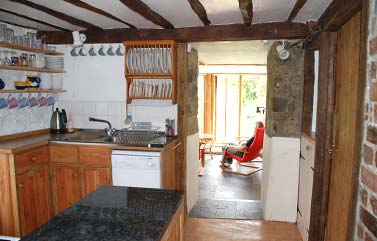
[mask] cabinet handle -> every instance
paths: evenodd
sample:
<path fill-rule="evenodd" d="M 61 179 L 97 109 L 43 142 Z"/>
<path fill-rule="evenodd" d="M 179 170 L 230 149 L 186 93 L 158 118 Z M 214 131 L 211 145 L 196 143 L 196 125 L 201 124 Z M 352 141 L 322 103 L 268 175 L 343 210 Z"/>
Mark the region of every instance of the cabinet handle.
<path fill-rule="evenodd" d="M 19 188 L 23 188 L 25 186 L 23 184 L 19 184 L 18 187 Z"/>
<path fill-rule="evenodd" d="M 36 161 L 38 159 L 36 157 L 32 157 L 31 159 L 32 161 Z"/>

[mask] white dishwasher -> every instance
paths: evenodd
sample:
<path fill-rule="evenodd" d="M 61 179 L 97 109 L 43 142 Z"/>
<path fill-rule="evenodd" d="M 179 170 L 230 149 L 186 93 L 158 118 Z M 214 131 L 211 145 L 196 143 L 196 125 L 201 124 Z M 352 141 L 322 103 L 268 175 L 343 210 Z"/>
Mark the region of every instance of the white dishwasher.
<path fill-rule="evenodd" d="M 161 188 L 161 175 L 160 152 L 139 151 L 119 150 L 113 150 L 111 158 L 112 164 L 112 175 L 113 185 L 116 186 L 142 187 L 151 188 Z"/>

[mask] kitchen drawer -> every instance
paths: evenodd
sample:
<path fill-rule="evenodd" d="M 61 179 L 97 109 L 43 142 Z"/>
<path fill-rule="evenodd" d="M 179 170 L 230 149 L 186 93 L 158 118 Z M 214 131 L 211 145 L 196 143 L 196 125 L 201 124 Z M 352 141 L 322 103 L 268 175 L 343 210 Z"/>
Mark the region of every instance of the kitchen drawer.
<path fill-rule="evenodd" d="M 42 147 L 36 148 L 19 154 L 15 154 L 15 162 L 16 170 L 18 171 L 22 169 L 26 169 L 43 163 L 48 163 L 48 149 L 47 145 Z"/>
<path fill-rule="evenodd" d="M 74 146 L 58 145 L 52 145 L 50 149 L 51 157 L 51 161 L 54 162 L 73 163 L 78 163 L 79 158 L 78 151 L 78 147 Z"/>
<path fill-rule="evenodd" d="M 94 147 L 79 147 L 80 160 L 80 164 L 93 164 L 110 165 L 110 149 L 106 148 Z"/>

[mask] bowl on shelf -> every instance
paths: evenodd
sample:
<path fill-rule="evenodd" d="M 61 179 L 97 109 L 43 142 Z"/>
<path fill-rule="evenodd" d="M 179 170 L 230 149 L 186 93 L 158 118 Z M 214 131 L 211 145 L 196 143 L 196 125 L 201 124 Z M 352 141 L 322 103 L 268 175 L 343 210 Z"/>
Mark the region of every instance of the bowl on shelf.
<path fill-rule="evenodd" d="M 16 90 L 26 90 L 24 89 L 28 86 L 25 85 L 23 86 L 21 85 L 15 85 Z"/>

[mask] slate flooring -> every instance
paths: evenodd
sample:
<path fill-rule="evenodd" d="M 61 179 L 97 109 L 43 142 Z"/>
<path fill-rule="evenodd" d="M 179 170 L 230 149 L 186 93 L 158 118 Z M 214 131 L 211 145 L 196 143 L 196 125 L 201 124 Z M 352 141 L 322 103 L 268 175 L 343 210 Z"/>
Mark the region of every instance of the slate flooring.
<path fill-rule="evenodd" d="M 262 170 L 249 176 L 245 176 L 222 172 L 220 166 L 221 155 L 213 155 L 213 160 L 210 159 L 210 155 L 206 154 L 206 167 L 204 175 L 205 176 L 199 177 L 199 199 L 192 210 L 190 212 L 190 217 L 213 218 L 244 219 L 262 219 L 261 202 L 261 186 Z M 234 168 L 245 168 L 236 165 L 236 161 L 232 166 Z M 256 163 L 256 165 L 262 165 L 262 163 Z"/>

